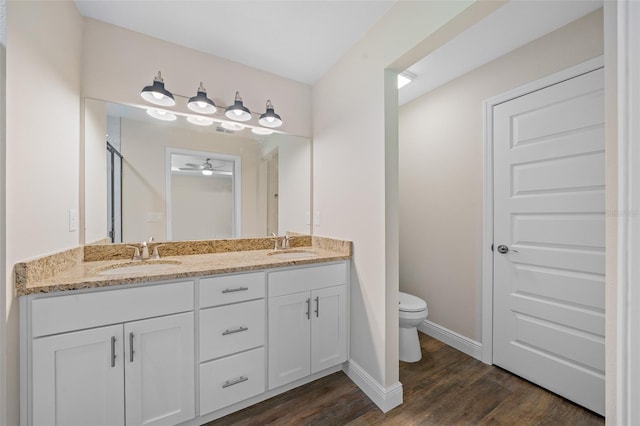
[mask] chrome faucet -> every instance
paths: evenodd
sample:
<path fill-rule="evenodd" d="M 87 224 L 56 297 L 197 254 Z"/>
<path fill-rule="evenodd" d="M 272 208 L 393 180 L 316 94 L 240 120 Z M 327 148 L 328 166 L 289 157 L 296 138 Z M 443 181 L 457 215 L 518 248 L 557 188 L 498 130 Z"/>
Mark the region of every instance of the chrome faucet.
<path fill-rule="evenodd" d="M 148 260 L 150 257 L 148 245 L 146 241 L 143 241 L 141 244 L 142 248 L 141 257 L 142 260 Z"/>
<path fill-rule="evenodd" d="M 290 247 L 290 242 L 291 238 L 287 235 L 280 237 L 274 232 L 273 231 L 272 235 L 274 242 L 274 250 L 280 250 L 289 249 Z"/>

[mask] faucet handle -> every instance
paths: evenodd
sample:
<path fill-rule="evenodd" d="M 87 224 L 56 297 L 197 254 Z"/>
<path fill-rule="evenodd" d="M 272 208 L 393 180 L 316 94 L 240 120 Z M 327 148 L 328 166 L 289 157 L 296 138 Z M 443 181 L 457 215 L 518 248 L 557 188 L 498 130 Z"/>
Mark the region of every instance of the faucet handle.
<path fill-rule="evenodd" d="M 159 244 L 154 246 L 152 256 L 151 254 L 150 259 L 160 259 L 159 248 L 165 246 L 165 244 Z"/>
<path fill-rule="evenodd" d="M 129 248 L 134 249 L 134 254 L 132 258 L 132 260 L 140 260 L 141 258 L 140 251 L 138 247 L 136 246 L 127 245 L 126 248 Z"/>

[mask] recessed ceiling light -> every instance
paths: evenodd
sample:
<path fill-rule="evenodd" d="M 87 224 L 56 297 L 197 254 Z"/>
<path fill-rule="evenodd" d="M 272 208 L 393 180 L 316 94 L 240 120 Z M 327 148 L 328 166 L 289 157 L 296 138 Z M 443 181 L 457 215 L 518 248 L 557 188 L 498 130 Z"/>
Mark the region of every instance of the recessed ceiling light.
<path fill-rule="evenodd" d="M 399 89 L 405 86 L 411 82 L 415 77 L 416 76 L 406 71 L 399 74 L 397 79 L 398 89 Z"/>

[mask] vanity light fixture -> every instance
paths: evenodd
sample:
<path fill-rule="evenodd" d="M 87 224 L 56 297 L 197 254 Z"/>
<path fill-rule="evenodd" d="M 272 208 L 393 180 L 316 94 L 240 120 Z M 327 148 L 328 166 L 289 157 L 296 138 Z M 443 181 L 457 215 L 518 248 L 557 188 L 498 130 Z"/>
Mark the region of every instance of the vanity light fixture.
<path fill-rule="evenodd" d="M 144 87 L 140 94 L 143 99 L 153 104 L 168 107 L 176 105 L 174 95 L 165 88 L 163 79 L 160 70 L 151 85 Z M 213 100 L 208 97 L 204 85 L 200 81 L 196 96 L 190 97 L 187 102 L 187 106 L 190 110 L 200 114 L 216 114 L 220 108 L 216 106 Z M 228 119 L 239 122 L 245 122 L 253 119 L 253 113 L 244 105 L 240 94 L 236 90 L 233 104 L 224 109 L 224 114 Z M 275 113 L 271 100 L 267 100 L 265 113 L 259 114 L 258 123 L 265 128 L 276 128 L 281 126 L 283 122 L 279 114 Z M 170 112 L 161 110 L 147 110 L 148 114 L 160 120 L 171 121 L 177 119 L 176 115 Z M 186 115 L 188 121 L 193 124 L 205 126 L 216 122 L 205 117 L 191 118 L 188 115 L 178 111 L 178 115 Z M 245 126 L 227 126 L 226 129 L 233 130 L 242 130 Z M 264 135 L 273 133 L 266 130 L 255 130 L 254 133 Z M 181 98 L 187 99 L 185 95 L 175 95 Z"/>
<path fill-rule="evenodd" d="M 214 120 L 210 118 L 206 117 L 196 116 L 187 116 L 186 120 L 191 123 L 195 125 L 202 126 L 209 126 L 213 124 Z"/>
<path fill-rule="evenodd" d="M 174 106 L 176 103 L 174 97 L 171 92 L 165 89 L 163 80 L 160 71 L 158 71 L 158 75 L 154 79 L 152 85 L 144 87 L 141 93 L 141 97 L 152 104 L 164 106 Z"/>
<path fill-rule="evenodd" d="M 173 113 L 162 110 L 156 109 L 147 109 L 147 114 L 154 118 L 164 121 L 175 121 L 178 117 Z"/>
<path fill-rule="evenodd" d="M 273 130 L 265 128 L 259 127 L 254 127 L 251 132 L 257 135 L 269 135 L 273 133 Z"/>
<path fill-rule="evenodd" d="M 215 104 L 212 100 L 207 97 L 205 89 L 202 82 L 200 82 L 200 86 L 197 90 L 197 95 L 190 98 L 187 104 L 188 108 L 195 112 L 199 113 L 208 114 L 214 114 L 217 110 Z"/>
<path fill-rule="evenodd" d="M 243 105 L 243 101 L 238 92 L 236 92 L 235 97 L 234 104 L 226 108 L 225 116 L 230 119 L 237 121 L 247 121 L 251 119 L 251 113 L 249 109 Z"/>
<path fill-rule="evenodd" d="M 260 116 L 259 120 L 259 124 L 265 127 L 274 128 L 278 127 L 282 125 L 282 121 L 280 116 L 274 112 L 274 108 L 270 100 L 267 100 L 266 105 L 266 111 Z"/>

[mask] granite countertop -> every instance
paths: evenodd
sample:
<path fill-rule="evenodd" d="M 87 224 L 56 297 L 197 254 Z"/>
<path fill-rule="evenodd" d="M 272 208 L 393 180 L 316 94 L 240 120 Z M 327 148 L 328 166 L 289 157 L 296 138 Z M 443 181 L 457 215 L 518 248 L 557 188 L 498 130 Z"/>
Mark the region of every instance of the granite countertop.
<path fill-rule="evenodd" d="M 61 254 L 33 260 L 16 264 L 16 291 L 18 296 L 40 293 L 45 293 L 158 281 L 177 280 L 193 277 L 232 273 L 279 267 L 311 264 L 332 261 L 346 260 L 351 258 L 351 243 L 325 239 L 314 240 L 314 245 L 296 247 L 278 252 L 313 252 L 312 257 L 291 258 L 286 255 L 274 255 L 274 249 L 247 250 L 167 256 L 163 256 L 158 260 L 145 260 L 117 259 L 93 261 L 77 260 L 77 256 L 84 256 L 84 251 L 80 252 L 81 248 L 70 250 Z M 155 264 L 149 272 L 127 273 L 118 272 L 111 274 L 107 270 L 124 266 L 146 265 Z M 45 274 L 42 270 L 51 271 Z M 75 257 L 76 261 L 68 260 Z"/>

